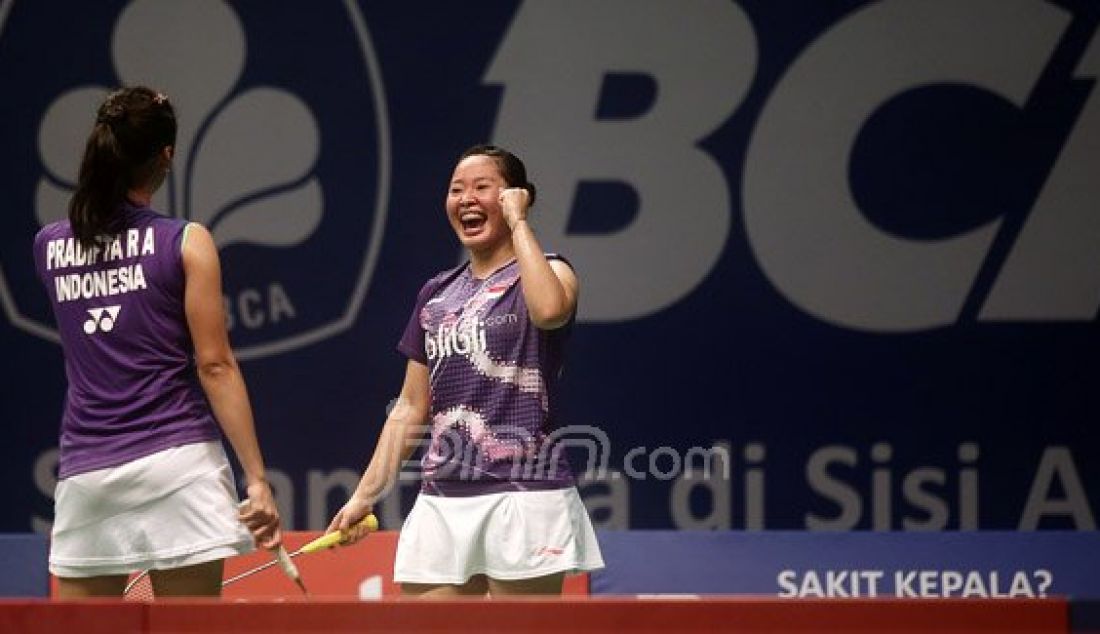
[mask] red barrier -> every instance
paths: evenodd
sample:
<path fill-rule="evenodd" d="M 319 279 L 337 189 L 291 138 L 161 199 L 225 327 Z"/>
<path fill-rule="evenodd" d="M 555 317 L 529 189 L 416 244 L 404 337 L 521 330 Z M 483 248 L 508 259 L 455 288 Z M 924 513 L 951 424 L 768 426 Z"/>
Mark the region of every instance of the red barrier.
<path fill-rule="evenodd" d="M 499 629 L 533 633 L 625 631 L 633 634 L 735 631 L 744 634 L 872 633 L 879 634 L 1065 634 L 1068 630 L 1068 606 L 1064 600 L 838 599 L 809 600 L 708 598 L 699 600 L 675 599 L 648 600 L 591 598 L 585 599 L 426 601 L 391 599 L 374 602 L 357 602 L 294 599 L 278 601 L 241 600 L 237 602 L 180 600 L 149 603 L 120 603 L 18 602 L 0 603 L 0 631 L 33 634 L 52 632 L 134 632 L 165 633 L 265 632 L 341 634 L 355 632 L 463 632 Z"/>
<path fill-rule="evenodd" d="M 44 600 L 0 600 L 0 632 L 24 634 L 55 634 L 59 633 L 102 634 L 143 633 L 148 631 L 146 604 L 128 603 L 117 600 L 108 600 L 76 602 L 63 602 Z"/>

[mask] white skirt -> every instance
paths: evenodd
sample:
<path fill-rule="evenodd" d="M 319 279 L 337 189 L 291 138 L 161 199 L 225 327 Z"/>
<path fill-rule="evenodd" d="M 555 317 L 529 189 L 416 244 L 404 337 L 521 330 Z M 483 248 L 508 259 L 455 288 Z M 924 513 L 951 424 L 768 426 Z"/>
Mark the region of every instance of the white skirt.
<path fill-rule="evenodd" d="M 604 564 L 590 519 L 576 488 L 541 491 L 518 491 L 463 497 L 419 495 L 401 530 L 395 558 L 394 580 L 399 583 L 462 584 L 478 573 L 499 580 L 528 579 L 557 573 L 590 571 L 603 568 Z"/>
<path fill-rule="evenodd" d="M 220 442 L 210 441 L 173 447 L 118 466 L 75 475 L 58 482 L 55 493 L 55 516 L 50 545 L 49 570 L 59 577 L 84 577 L 125 574 L 148 569 L 169 569 L 206 562 L 252 551 L 254 547 L 250 532 L 237 520 L 237 497 L 230 465 Z"/>

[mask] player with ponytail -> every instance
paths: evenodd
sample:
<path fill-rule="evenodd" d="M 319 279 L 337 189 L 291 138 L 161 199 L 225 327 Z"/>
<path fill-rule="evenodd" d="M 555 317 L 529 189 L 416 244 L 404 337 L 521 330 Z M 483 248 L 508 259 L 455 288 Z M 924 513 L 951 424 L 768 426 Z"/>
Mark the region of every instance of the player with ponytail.
<path fill-rule="evenodd" d="M 214 596 L 220 594 L 223 559 L 261 546 L 271 548 L 281 544 L 280 520 L 265 473 L 245 385 L 229 344 L 223 307 L 218 253 L 211 234 L 200 225 L 161 215 L 151 208 L 153 195 L 168 179 L 177 131 L 175 111 L 166 95 L 138 85 L 112 92 L 100 106 L 85 148 L 67 219 L 42 227 L 34 241 L 35 266 L 52 305 L 64 352 L 68 388 L 62 414 L 59 463 L 49 561 L 50 570 L 59 580 L 59 597 L 121 596 L 130 573 L 148 570 L 157 596 Z M 243 469 L 249 503 L 240 511 L 231 467 L 220 440 L 225 433 Z"/>

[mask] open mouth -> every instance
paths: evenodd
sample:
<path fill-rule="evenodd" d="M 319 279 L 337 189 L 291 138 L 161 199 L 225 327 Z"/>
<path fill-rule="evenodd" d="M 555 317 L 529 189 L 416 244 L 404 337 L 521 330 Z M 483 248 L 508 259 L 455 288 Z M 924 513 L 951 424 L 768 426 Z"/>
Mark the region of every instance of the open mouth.
<path fill-rule="evenodd" d="M 479 233 L 486 224 L 486 215 L 475 212 L 465 212 L 459 218 L 463 231 L 466 235 L 471 235 Z"/>

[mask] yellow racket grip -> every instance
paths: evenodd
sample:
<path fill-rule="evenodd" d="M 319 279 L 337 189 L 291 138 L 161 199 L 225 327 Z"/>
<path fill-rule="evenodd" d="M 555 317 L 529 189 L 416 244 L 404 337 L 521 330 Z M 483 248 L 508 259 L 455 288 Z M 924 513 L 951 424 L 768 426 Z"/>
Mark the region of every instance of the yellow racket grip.
<path fill-rule="evenodd" d="M 300 548 L 298 552 L 306 553 L 310 553 L 325 549 L 330 548 L 338 544 L 343 538 L 341 531 L 333 531 L 311 541 Z M 364 527 L 370 532 L 377 531 L 379 527 L 378 520 L 374 514 L 367 514 L 355 527 Z"/>

